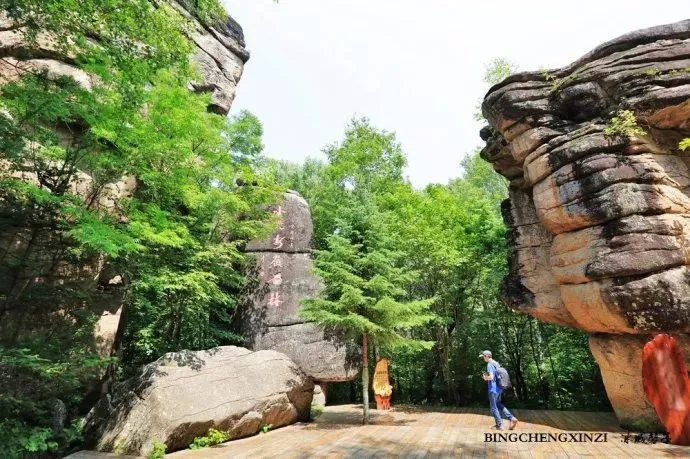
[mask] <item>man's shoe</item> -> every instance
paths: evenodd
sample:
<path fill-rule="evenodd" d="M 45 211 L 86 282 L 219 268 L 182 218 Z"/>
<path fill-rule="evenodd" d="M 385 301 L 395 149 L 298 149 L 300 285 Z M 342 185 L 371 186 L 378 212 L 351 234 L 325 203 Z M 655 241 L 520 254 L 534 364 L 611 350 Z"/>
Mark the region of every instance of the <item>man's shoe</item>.
<path fill-rule="evenodd" d="M 514 430 L 517 424 L 518 424 L 518 420 L 519 419 L 515 418 L 510 421 L 510 425 L 509 430 Z"/>
<path fill-rule="evenodd" d="M 493 430 L 503 430 L 502 426 L 497 426 L 495 425 L 490 428 Z"/>

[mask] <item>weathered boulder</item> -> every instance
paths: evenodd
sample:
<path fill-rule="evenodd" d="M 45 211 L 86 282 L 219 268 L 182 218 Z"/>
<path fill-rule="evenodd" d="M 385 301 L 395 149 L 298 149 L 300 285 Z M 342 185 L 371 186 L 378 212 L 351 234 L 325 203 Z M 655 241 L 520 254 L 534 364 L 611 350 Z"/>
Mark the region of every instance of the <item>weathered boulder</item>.
<path fill-rule="evenodd" d="M 103 397 L 88 415 L 85 432 L 89 442 L 94 449 L 124 454 L 147 455 L 156 442 L 165 443 L 169 452 L 185 448 L 197 437 L 205 435 L 210 428 L 227 431 L 231 440 L 251 435 L 260 431 L 262 425 L 269 424 L 274 428 L 309 419 L 314 383 L 288 357 L 275 351 L 253 351 L 233 346 L 226 346 L 205 351 L 168 353 L 156 361 L 144 367 L 138 375 L 116 387 L 112 396 Z"/>
<path fill-rule="evenodd" d="M 357 359 L 358 353 L 352 343 L 338 339 L 316 324 L 304 322 L 298 315 L 301 299 L 316 297 L 323 287 L 320 279 L 313 272 L 313 264 L 310 253 L 313 230 L 309 206 L 305 200 L 294 192 L 287 192 L 280 203 L 275 205 L 272 210 L 278 219 L 276 232 L 266 239 L 247 243 L 246 251 L 255 257 L 257 264 L 257 284 L 238 312 L 239 331 L 245 338 L 245 345 L 252 350 L 272 349 L 287 355 L 317 382 L 342 381 L 353 379 L 358 372 Z"/>
<path fill-rule="evenodd" d="M 572 326 L 597 335 L 589 342 L 601 369 L 609 398 L 622 422 L 645 418 L 655 425 L 656 417 L 641 388 L 641 349 L 651 334 L 659 332 L 690 333 L 690 175 L 686 154 L 679 149 L 679 141 L 690 136 L 690 19 L 676 23 L 633 32 L 605 43 L 563 69 L 515 74 L 489 89 L 481 109 L 490 125 L 480 133 L 486 144 L 481 155 L 510 181 L 509 200 L 502 207 L 510 238 L 510 273 L 503 282 L 502 295 L 507 306 L 548 322 Z M 626 110 L 632 112 L 644 133 L 636 132 L 612 119 Z"/>

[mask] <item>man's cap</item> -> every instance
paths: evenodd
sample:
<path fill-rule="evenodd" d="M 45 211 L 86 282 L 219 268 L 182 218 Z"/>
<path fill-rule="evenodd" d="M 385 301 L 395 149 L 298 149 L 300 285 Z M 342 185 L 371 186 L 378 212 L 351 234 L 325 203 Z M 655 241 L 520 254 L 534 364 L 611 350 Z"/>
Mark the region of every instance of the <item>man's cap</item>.
<path fill-rule="evenodd" d="M 487 350 L 483 351 L 479 354 L 479 357 L 492 357 L 492 355 L 491 351 Z"/>

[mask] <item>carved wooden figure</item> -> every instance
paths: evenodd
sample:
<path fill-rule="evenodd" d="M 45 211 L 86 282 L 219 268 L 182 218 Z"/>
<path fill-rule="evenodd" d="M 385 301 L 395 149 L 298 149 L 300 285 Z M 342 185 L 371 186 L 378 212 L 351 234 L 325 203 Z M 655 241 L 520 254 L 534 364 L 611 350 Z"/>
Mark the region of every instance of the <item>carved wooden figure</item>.
<path fill-rule="evenodd" d="M 392 392 L 392 387 L 389 382 L 388 365 L 388 360 L 384 358 L 378 361 L 376 365 L 373 380 L 373 388 L 378 410 L 386 410 L 390 409 L 390 399 Z"/>

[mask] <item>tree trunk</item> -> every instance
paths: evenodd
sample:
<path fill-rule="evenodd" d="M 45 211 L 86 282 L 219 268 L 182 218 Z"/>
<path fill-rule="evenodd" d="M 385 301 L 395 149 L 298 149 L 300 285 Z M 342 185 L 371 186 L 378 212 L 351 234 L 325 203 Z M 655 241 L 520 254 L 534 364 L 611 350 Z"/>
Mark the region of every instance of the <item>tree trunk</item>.
<path fill-rule="evenodd" d="M 546 348 L 547 356 L 549 360 L 552 374 L 554 382 L 554 389 L 556 398 L 560 409 L 563 409 L 563 407 L 559 392 L 557 373 L 556 372 L 554 363 L 550 349 L 548 341 L 548 337 L 545 337 L 544 342 Z M 540 326 L 541 329 L 541 323 Z"/>
<path fill-rule="evenodd" d="M 367 335 L 363 333 L 362 344 L 362 373 L 363 417 L 363 423 L 364 425 L 368 424 L 369 418 L 369 397 L 368 388 L 369 380 L 368 357 L 368 346 Z"/>
<path fill-rule="evenodd" d="M 14 303 L 21 303 L 18 299 L 15 293 L 16 287 L 22 275 L 26 276 L 27 266 L 29 260 L 33 252 L 34 246 L 40 230 L 39 226 L 32 226 L 31 233 L 29 239 L 18 264 L 15 268 L 11 283 L 5 290 L 5 299 L 4 299 L 2 312 L 5 312 L 14 307 Z"/>
<path fill-rule="evenodd" d="M 533 324 L 533 320 L 529 320 L 530 336 L 530 341 L 532 352 L 533 359 L 536 367 L 538 379 L 540 383 L 543 379 L 541 367 L 542 361 L 541 356 L 537 350 L 537 346 L 535 340 L 535 336 Z"/>

